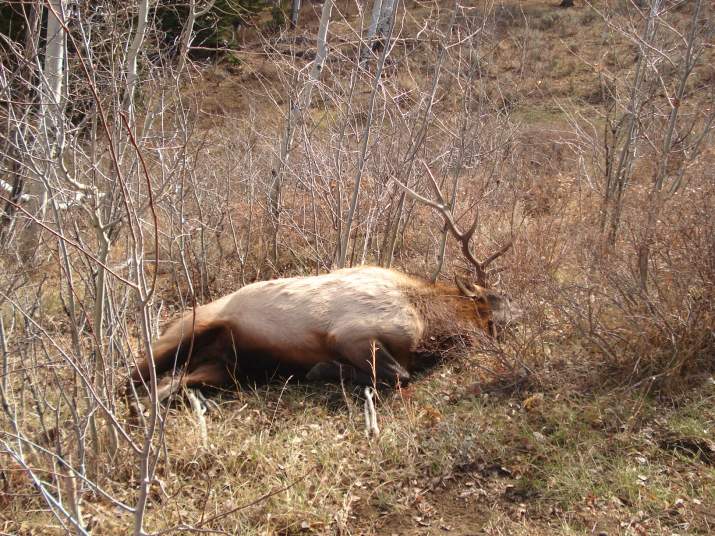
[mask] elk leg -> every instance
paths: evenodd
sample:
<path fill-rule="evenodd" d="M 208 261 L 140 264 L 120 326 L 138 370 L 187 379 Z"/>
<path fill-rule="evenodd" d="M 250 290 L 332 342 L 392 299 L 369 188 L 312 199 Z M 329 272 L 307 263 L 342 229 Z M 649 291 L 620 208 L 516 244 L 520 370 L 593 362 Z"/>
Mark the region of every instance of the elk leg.
<path fill-rule="evenodd" d="M 202 363 L 181 377 L 181 386 L 189 388 L 213 387 L 216 388 L 224 387 L 232 383 L 232 377 L 226 363 L 221 360 L 215 360 Z"/>
<path fill-rule="evenodd" d="M 163 402 L 181 390 L 182 387 L 190 388 L 213 387 L 223 387 L 231 383 L 232 379 L 230 372 L 226 365 L 223 361 L 217 360 L 215 361 L 206 361 L 202 363 L 186 373 L 174 375 L 167 375 L 160 379 L 157 385 L 157 398 L 159 402 Z"/>
<path fill-rule="evenodd" d="M 157 398 L 160 403 L 168 399 L 177 392 L 179 391 L 181 383 L 180 384 L 181 377 L 169 374 L 160 379 L 157 383 Z"/>
<path fill-rule="evenodd" d="M 363 376 L 362 381 L 356 378 L 356 382 L 366 385 L 373 385 L 373 380 L 392 385 L 409 382 L 410 374 L 394 357 L 382 343 L 376 340 L 373 354 L 373 341 L 361 342 L 350 340 L 336 346 L 341 358 L 362 373 L 367 375 L 367 379 Z"/>
<path fill-rule="evenodd" d="M 358 369 L 351 365 L 337 361 L 319 363 L 312 367 L 307 373 L 306 378 L 311 381 L 333 381 L 331 382 L 345 381 L 361 385 L 372 385 L 372 376 Z"/>

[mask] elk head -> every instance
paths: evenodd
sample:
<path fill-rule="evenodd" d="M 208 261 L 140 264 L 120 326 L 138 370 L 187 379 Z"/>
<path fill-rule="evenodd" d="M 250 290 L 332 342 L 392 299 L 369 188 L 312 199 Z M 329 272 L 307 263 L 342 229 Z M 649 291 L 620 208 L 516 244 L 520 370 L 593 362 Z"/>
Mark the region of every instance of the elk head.
<path fill-rule="evenodd" d="M 505 326 L 515 319 L 518 313 L 506 297 L 488 289 L 473 283 L 466 279 L 456 275 L 455 280 L 456 286 L 464 296 L 470 298 L 474 303 L 479 317 L 483 319 L 487 319 L 487 325 L 488 331 L 492 336 L 496 336 Z"/>

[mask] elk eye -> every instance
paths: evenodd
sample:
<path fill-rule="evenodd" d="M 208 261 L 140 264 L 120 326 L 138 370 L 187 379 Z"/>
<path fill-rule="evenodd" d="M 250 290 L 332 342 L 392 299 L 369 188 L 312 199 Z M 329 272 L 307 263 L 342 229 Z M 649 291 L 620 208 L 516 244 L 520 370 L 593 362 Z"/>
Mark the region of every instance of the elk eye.
<path fill-rule="evenodd" d="M 487 311 L 491 310 L 491 304 L 487 296 L 479 296 L 475 298 L 475 301 L 480 311 Z"/>
<path fill-rule="evenodd" d="M 476 304 L 482 305 L 486 305 L 488 302 L 485 296 L 483 295 L 477 295 L 472 297 Z"/>

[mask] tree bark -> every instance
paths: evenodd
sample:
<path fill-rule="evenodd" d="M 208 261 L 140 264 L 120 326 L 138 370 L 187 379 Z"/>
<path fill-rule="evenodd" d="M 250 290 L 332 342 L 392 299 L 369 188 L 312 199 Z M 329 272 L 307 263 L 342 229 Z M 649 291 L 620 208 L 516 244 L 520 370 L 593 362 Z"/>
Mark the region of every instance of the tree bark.
<path fill-rule="evenodd" d="M 63 27 L 65 0 L 52 0 L 48 2 L 45 41 L 45 54 L 39 78 L 37 91 L 39 95 L 39 150 L 32 152 L 32 180 L 28 184 L 29 208 L 38 221 L 44 221 L 47 210 L 49 195 L 48 189 L 50 182 L 56 175 L 56 165 L 61 159 L 60 133 L 63 121 L 64 107 L 63 97 L 65 72 L 66 35 Z M 27 261 L 33 258 L 38 248 L 41 234 L 34 226 L 24 231 L 20 239 L 20 255 Z"/>
<path fill-rule="evenodd" d="M 377 94 L 382 72 L 389 49 L 389 41 L 392 37 L 393 23 L 392 17 L 389 19 L 388 33 L 386 37 L 387 42 L 384 48 L 376 69 L 367 116 L 365 129 L 360 144 L 355 183 L 347 216 L 342 235 L 339 239 L 339 246 L 337 264 L 337 268 L 344 268 L 346 264 L 346 259 L 350 241 L 350 236 L 360 194 L 362 177 L 364 168 L 375 103 L 376 94 Z"/>
<path fill-rule="evenodd" d="M 213 7 L 215 0 L 210 0 L 204 8 L 200 10 L 197 10 L 197 0 L 189 0 L 189 13 L 180 38 L 181 45 L 180 48 L 180 54 L 178 66 L 179 75 L 182 72 L 187 62 L 191 46 L 194 36 L 194 31 L 193 31 L 195 23 L 198 18 L 207 14 Z"/>
<path fill-rule="evenodd" d="M 317 50 L 316 57 L 312 65 L 307 83 L 289 106 L 288 114 L 277 165 L 271 172 L 271 184 L 269 196 L 269 215 L 271 219 L 272 232 L 271 255 L 273 262 L 277 262 L 278 252 L 278 237 L 280 224 L 281 198 L 282 188 L 292 140 L 297 124 L 298 117 L 310 107 L 313 87 L 318 83 L 328 53 L 327 38 L 329 24 L 335 0 L 325 0 L 322 9 L 317 41 Z"/>
<path fill-rule="evenodd" d="M 130 126 L 134 126 L 134 99 L 137 79 L 138 77 L 138 56 L 144 40 L 148 20 L 149 4 L 148 0 L 141 0 L 139 3 L 139 10 L 136 29 L 127 57 L 127 83 L 124 101 L 124 107 L 128 115 Z"/>
<path fill-rule="evenodd" d="M 367 60 L 369 58 L 373 40 L 375 36 L 380 18 L 380 14 L 382 9 L 383 0 L 374 0 L 370 23 L 365 37 L 362 51 L 360 55 L 360 64 L 363 65 Z"/>
<path fill-rule="evenodd" d="M 301 0 L 292 0 L 291 15 L 290 25 L 292 29 L 295 29 L 297 26 L 301 4 Z"/>
<path fill-rule="evenodd" d="M 370 23 L 367 34 L 365 38 L 362 51 L 360 55 L 360 61 L 361 67 L 369 58 L 371 52 L 378 43 L 375 40 L 378 36 L 384 39 L 387 34 L 393 19 L 394 13 L 396 6 L 396 0 L 374 0 Z"/>

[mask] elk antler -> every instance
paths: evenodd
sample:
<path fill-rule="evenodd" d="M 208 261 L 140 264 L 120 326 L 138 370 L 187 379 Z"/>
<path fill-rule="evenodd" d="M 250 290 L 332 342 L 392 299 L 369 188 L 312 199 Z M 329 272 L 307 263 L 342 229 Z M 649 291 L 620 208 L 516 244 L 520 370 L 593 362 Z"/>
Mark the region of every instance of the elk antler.
<path fill-rule="evenodd" d="M 511 240 L 484 260 L 480 262 L 474 255 L 470 246 L 471 239 L 476 231 L 479 219 L 476 217 L 467 231 L 461 231 L 456 222 L 449 206 L 446 202 L 438 184 L 427 164 L 423 163 L 430 179 L 430 184 L 437 198 L 437 202 L 421 195 L 399 181 L 393 178 L 395 183 L 414 199 L 431 207 L 441 214 L 449 231 L 460 244 L 464 257 L 475 267 L 477 278 L 477 284 L 486 287 L 488 274 L 487 268 L 491 263 L 510 249 L 513 244 Z"/>

